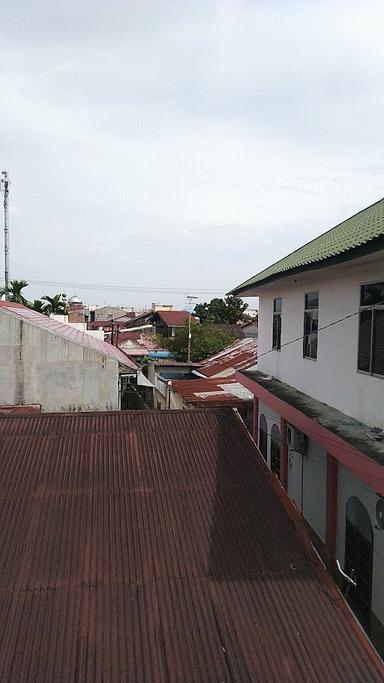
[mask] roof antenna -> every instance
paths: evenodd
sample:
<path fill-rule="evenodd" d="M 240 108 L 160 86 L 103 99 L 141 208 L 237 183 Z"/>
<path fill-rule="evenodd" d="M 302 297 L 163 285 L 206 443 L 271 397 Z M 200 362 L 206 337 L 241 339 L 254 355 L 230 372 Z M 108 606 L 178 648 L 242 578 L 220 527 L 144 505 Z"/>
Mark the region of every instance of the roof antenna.
<path fill-rule="evenodd" d="M 5 285 L 5 289 L 4 293 L 6 302 L 9 300 L 9 231 L 8 208 L 9 185 L 8 172 L 6 171 L 2 171 L 0 183 L 0 190 L 4 195 L 4 200 L 3 204 L 4 208 L 4 243 Z"/>

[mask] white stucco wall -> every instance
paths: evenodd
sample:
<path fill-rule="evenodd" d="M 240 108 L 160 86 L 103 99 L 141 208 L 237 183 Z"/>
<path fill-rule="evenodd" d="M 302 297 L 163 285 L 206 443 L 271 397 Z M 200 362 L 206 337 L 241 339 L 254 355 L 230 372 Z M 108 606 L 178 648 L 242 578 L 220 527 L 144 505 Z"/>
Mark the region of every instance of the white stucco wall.
<path fill-rule="evenodd" d="M 375 255 L 355 260 L 344 264 L 297 275 L 260 288 L 259 333 L 258 341 L 259 347 L 258 369 L 279 379 L 313 397 L 369 425 L 384 428 L 384 379 L 357 372 L 358 332 L 358 314 L 319 333 L 317 361 L 303 358 L 303 345 L 301 340 L 284 347 L 279 351 L 271 351 L 273 298 L 282 297 L 282 344 L 303 335 L 304 305 L 304 294 L 313 291 L 319 291 L 319 328 L 359 310 L 360 298 L 360 284 L 384 280 L 384 251 Z"/>
<path fill-rule="evenodd" d="M 39 403 L 43 411 L 118 410 L 118 363 L 94 351 L 85 348 L 56 335 L 6 314 L 0 315 L 0 403 L 5 405 Z"/>
<path fill-rule="evenodd" d="M 338 494 L 337 533 L 336 556 L 344 567 L 345 549 L 346 508 L 348 500 L 351 496 L 356 496 L 365 507 L 370 517 L 373 530 L 373 568 L 372 591 L 372 608 L 378 618 L 384 623 L 384 531 L 377 528 L 375 510 L 378 497 L 376 493 L 365 484 L 349 470 L 339 463 L 338 470 Z"/>

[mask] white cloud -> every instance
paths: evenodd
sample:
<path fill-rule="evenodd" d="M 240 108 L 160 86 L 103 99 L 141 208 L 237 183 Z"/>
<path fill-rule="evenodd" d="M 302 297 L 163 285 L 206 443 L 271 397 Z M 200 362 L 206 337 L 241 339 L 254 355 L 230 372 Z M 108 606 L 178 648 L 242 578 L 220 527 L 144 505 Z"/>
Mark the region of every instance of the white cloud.
<path fill-rule="evenodd" d="M 9 19 L 0 51 L 0 84 L 5 98 L 0 112 L 1 162 L 12 176 L 11 202 L 19 208 L 11 214 L 11 265 L 14 276 L 43 280 L 117 283 L 132 286 L 230 288 L 295 247 L 383 195 L 383 140 L 381 134 L 384 94 L 382 68 L 384 53 L 381 30 L 384 12 L 381 3 L 244 1 L 192 2 L 59 2 L 54 5 L 36 0 L 29 5 L 14 3 L 8 10 Z M 142 301 L 139 295 L 130 298 L 134 305 Z"/>

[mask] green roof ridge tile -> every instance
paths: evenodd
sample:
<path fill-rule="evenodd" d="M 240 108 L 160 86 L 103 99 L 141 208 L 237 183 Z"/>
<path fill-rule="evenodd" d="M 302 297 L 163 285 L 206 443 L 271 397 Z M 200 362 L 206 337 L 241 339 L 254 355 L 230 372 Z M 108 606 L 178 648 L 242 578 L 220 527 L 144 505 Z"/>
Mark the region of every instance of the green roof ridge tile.
<path fill-rule="evenodd" d="M 291 270 L 316 263 L 345 253 L 363 245 L 380 236 L 384 236 L 384 197 L 368 207 L 358 212 L 292 252 L 233 289 L 232 294 L 254 284 L 260 284 L 265 281 L 286 273 Z"/>

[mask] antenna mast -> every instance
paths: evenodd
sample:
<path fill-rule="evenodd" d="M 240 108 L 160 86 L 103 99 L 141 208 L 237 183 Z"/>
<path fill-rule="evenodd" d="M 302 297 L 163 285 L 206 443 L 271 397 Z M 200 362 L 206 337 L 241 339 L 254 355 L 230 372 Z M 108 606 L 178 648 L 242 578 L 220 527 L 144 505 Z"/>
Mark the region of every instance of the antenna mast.
<path fill-rule="evenodd" d="M 0 183 L 0 189 L 4 195 L 4 200 L 3 204 L 4 208 L 4 243 L 5 285 L 5 300 L 8 301 L 9 299 L 9 229 L 8 206 L 9 186 L 9 182 L 8 175 L 7 171 L 2 171 L 2 175 Z"/>

